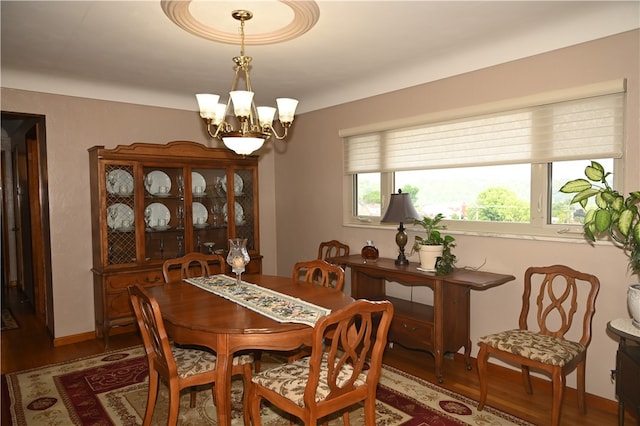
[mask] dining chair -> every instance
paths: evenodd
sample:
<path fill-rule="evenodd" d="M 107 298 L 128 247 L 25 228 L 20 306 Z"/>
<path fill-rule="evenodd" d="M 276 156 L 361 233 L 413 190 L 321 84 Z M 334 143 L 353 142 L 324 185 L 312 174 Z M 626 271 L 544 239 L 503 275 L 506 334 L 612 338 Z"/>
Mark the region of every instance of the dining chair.
<path fill-rule="evenodd" d="M 226 268 L 226 261 L 223 256 L 216 254 L 204 254 L 197 252 L 193 252 L 182 257 L 166 260 L 163 264 L 162 268 L 164 280 L 167 283 L 181 279 L 224 273 Z M 176 274 L 178 269 L 180 270 L 180 275 Z"/>
<path fill-rule="evenodd" d="M 302 280 L 311 283 L 325 287 L 331 287 L 336 289 L 342 291 L 344 286 L 345 276 L 344 269 L 340 266 L 333 264 L 321 259 L 314 259 L 314 260 L 299 262 L 295 263 L 293 268 L 292 275 L 294 279 Z"/>
<path fill-rule="evenodd" d="M 477 366 L 480 383 L 480 396 L 478 410 L 483 410 L 486 401 L 488 386 L 487 361 L 489 356 L 493 355 L 521 366 L 522 380 L 527 393 L 532 394 L 530 368 L 550 373 L 552 381 L 552 425 L 559 425 L 566 375 L 577 368 L 577 386 L 578 408 L 586 414 L 585 390 L 586 354 L 591 338 L 592 319 L 595 312 L 595 302 L 600 284 L 597 276 L 577 271 L 563 264 L 545 267 L 530 267 L 525 272 L 521 311 L 519 319 L 519 328 L 485 336 L 479 339 L 480 348 L 477 359 Z M 531 302 L 537 304 L 535 313 L 529 314 Z M 537 331 L 530 330 L 528 324 L 535 322 L 538 327 Z M 577 311 L 579 321 L 574 323 L 573 318 Z M 566 338 L 568 333 L 573 340 Z"/>
<path fill-rule="evenodd" d="M 245 417 L 249 415 L 254 426 L 261 425 L 260 413 L 261 399 L 265 399 L 283 411 L 301 419 L 305 425 L 316 425 L 317 421 L 333 413 L 341 412 L 344 424 L 349 425 L 348 408 L 364 400 L 365 426 L 375 426 L 375 412 L 376 390 L 381 374 L 382 358 L 393 313 L 393 305 L 388 301 L 371 301 L 360 299 L 348 306 L 319 319 L 313 330 L 311 355 L 287 364 L 282 364 L 254 375 L 251 379 L 249 405 L 245 407 Z M 331 340 L 325 339 L 331 333 Z"/>
<path fill-rule="evenodd" d="M 321 286 L 334 288 L 341 291 L 343 290 L 345 277 L 344 269 L 340 266 L 332 264 L 320 259 L 315 259 L 310 261 L 299 262 L 294 265 L 292 275 L 294 279 L 301 280 Z M 291 362 L 302 357 L 310 355 L 310 347 L 302 347 L 302 348 L 286 352 L 282 355 L 286 358 L 287 362 Z"/>
<path fill-rule="evenodd" d="M 337 240 L 331 240 L 329 241 L 321 242 L 319 245 L 317 258 L 320 259 L 327 260 L 333 257 L 344 256 L 348 256 L 351 248 L 347 245 Z"/>
<path fill-rule="evenodd" d="M 166 332 L 158 303 L 142 286 L 136 284 L 128 288 L 130 298 L 140 331 L 147 356 L 149 375 L 149 388 L 143 426 L 150 426 L 158 394 L 159 378 L 164 378 L 169 387 L 169 409 L 167 425 L 175 425 L 178 419 L 180 391 L 186 388 L 201 385 L 212 384 L 212 393 L 215 403 L 215 393 L 213 393 L 213 385 L 215 381 L 217 359 L 215 353 L 190 347 L 180 347 L 172 344 L 169 340 Z M 246 405 L 251 377 L 251 364 L 254 358 L 250 355 L 240 355 L 234 357 L 232 363 L 232 375 L 242 375 L 245 387 L 243 399 Z M 190 407 L 195 407 L 196 397 L 195 389 L 191 389 Z M 244 425 L 248 425 L 247 419 Z"/>

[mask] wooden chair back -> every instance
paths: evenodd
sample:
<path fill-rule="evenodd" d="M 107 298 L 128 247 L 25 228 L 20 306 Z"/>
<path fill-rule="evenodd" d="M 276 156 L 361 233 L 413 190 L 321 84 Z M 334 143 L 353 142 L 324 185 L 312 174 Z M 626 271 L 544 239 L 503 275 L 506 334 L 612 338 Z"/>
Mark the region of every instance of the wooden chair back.
<path fill-rule="evenodd" d="M 353 404 L 362 400 L 361 393 L 366 392 L 375 404 L 375 392 L 381 373 L 383 353 L 387 343 L 387 336 L 393 314 L 393 304 L 388 301 L 371 301 L 360 299 L 346 307 L 321 318 L 314 327 L 311 356 L 309 362 L 310 372 L 304 395 L 305 406 L 312 407 L 318 405 L 315 400 L 316 390 L 322 376 L 326 376 L 326 383 L 331 391 L 322 403 L 331 404 L 332 399 L 344 400 L 353 391 Z M 366 370 L 366 390 L 355 385 L 362 377 Z M 351 371 L 349 377 L 339 377 L 344 366 L 349 366 Z"/>
<path fill-rule="evenodd" d="M 253 376 L 249 406 L 245 408 L 245 416 L 249 415 L 254 426 L 261 426 L 260 411 L 262 397 L 268 400 L 276 407 L 299 418 L 306 425 L 316 425 L 321 418 L 326 425 L 328 415 L 341 412 L 344 424 L 349 425 L 349 407 L 364 401 L 365 425 L 375 425 L 375 414 L 376 390 L 381 375 L 382 359 L 393 314 L 393 305 L 388 301 L 371 301 L 360 299 L 348 306 L 321 318 L 313 329 L 311 355 L 288 364 L 278 366 Z"/>
<path fill-rule="evenodd" d="M 600 284 L 598 278 L 592 275 L 580 272 L 564 265 L 556 265 L 545 267 L 531 267 L 526 270 L 524 278 L 524 291 L 522 299 L 522 308 L 519 319 L 519 327 L 523 330 L 530 329 L 534 319 L 540 334 L 562 338 L 572 329 L 575 314 L 579 313 L 581 317 L 575 325 L 582 328 L 576 331 L 580 337 L 572 339 L 587 347 L 591 339 L 592 319 L 595 312 L 595 302 L 599 289 Z M 535 318 L 530 312 L 533 303 L 535 303 Z M 532 295 L 537 295 L 534 302 Z"/>
<path fill-rule="evenodd" d="M 318 249 L 318 254 L 317 258 L 320 259 L 326 260 L 333 257 L 348 256 L 350 251 L 350 247 L 346 244 L 340 242 L 336 240 L 329 240 L 331 241 L 321 242 Z"/>
<path fill-rule="evenodd" d="M 340 266 L 328 263 L 328 262 L 321 259 L 316 259 L 309 261 L 299 262 L 294 265 L 292 275 L 294 279 L 301 280 L 325 287 L 332 287 L 342 291 L 344 286 L 345 276 L 344 269 Z"/>
<path fill-rule="evenodd" d="M 128 288 L 131 302 L 137 321 L 149 363 L 151 369 L 155 369 L 162 377 L 177 377 L 177 366 L 173 356 L 171 346 L 164 325 L 159 306 L 155 298 L 147 293 L 142 286 L 136 284 Z"/>
<path fill-rule="evenodd" d="M 226 268 L 226 261 L 223 256 L 216 254 L 204 254 L 197 252 L 193 252 L 179 258 L 166 260 L 163 265 L 163 275 L 165 283 L 176 281 L 182 279 L 224 273 Z"/>

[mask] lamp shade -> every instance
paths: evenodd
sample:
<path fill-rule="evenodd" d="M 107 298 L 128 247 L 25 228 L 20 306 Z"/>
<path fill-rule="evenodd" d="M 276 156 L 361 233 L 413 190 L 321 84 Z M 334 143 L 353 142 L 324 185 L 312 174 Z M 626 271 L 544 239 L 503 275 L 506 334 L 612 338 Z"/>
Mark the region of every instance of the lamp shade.
<path fill-rule="evenodd" d="M 258 106 L 257 111 L 261 128 L 272 127 L 273 121 L 275 115 L 276 109 L 272 107 L 262 106 Z"/>
<path fill-rule="evenodd" d="M 391 198 L 387 209 L 380 222 L 405 222 L 412 221 L 417 218 L 420 218 L 412 203 L 409 193 L 403 193 L 399 189 L 397 194 L 391 194 Z"/>
<path fill-rule="evenodd" d="M 234 108 L 234 112 L 237 117 L 247 117 L 251 114 L 252 103 L 254 92 L 238 90 L 229 92 L 233 103 Z"/>
<path fill-rule="evenodd" d="M 201 93 L 196 95 L 200 111 L 200 116 L 205 119 L 213 119 L 215 116 L 217 103 L 218 105 L 219 95 Z"/>
<path fill-rule="evenodd" d="M 223 137 L 223 143 L 230 149 L 240 155 L 248 155 L 258 149 L 262 147 L 264 140 L 263 138 L 255 137 Z"/>
<path fill-rule="evenodd" d="M 278 108 L 279 116 L 279 120 L 283 123 L 289 123 L 293 122 L 295 111 L 299 100 L 288 98 L 277 98 L 276 100 Z"/>

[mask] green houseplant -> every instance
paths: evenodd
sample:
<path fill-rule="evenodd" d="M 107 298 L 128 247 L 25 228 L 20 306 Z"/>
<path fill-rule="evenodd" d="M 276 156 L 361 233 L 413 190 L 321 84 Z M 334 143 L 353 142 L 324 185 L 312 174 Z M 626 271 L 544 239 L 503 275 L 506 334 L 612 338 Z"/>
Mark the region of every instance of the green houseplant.
<path fill-rule="evenodd" d="M 592 161 L 590 166 L 586 166 L 585 173 L 586 179 L 580 178 L 565 183 L 559 190 L 564 193 L 576 193 L 570 203 L 579 203 L 585 209 L 589 199 L 593 198 L 597 207 L 587 211 L 583 226 L 586 238 L 591 242 L 595 242 L 597 237 L 604 235 L 608 235 L 614 243 L 621 247 L 630 258 L 630 268 L 635 273 L 640 273 L 640 191 L 630 192 L 626 198 L 610 186 L 606 179 L 612 174 L 606 171 L 598 162 Z"/>
<path fill-rule="evenodd" d="M 425 232 L 425 236 L 417 235 L 416 234 L 413 249 L 420 254 L 421 262 L 421 268 L 428 270 L 435 270 L 437 275 L 443 275 L 453 272 L 456 256 L 451 252 L 455 245 L 455 238 L 449 235 L 443 235 L 440 231 L 446 229 L 446 226 L 440 223 L 444 218 L 443 214 L 439 213 L 433 217 L 425 216 L 421 219 L 414 219 L 413 224 L 421 226 Z M 426 252 L 432 252 L 435 246 L 436 252 L 433 256 L 433 260 L 427 260 Z"/>
<path fill-rule="evenodd" d="M 640 191 L 632 191 L 626 198 L 610 186 L 606 179 L 612 174 L 606 171 L 598 162 L 592 161 L 590 166 L 586 166 L 585 173 L 586 179 L 580 178 L 565 183 L 559 190 L 564 193 L 576 193 L 570 203 L 579 203 L 585 209 L 590 198 L 595 200 L 596 207 L 587 211 L 583 226 L 586 238 L 593 244 L 600 235 L 606 235 L 629 256 L 629 268 L 636 274 L 640 274 Z M 633 319 L 633 324 L 640 329 L 640 284 L 631 284 L 628 289 L 627 298 L 628 307 Z"/>

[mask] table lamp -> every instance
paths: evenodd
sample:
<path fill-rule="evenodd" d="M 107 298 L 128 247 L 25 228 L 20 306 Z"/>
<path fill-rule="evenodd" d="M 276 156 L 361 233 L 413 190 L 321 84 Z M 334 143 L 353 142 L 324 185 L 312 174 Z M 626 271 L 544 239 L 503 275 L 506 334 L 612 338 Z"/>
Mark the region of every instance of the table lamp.
<path fill-rule="evenodd" d="M 405 255 L 405 247 L 407 243 L 408 237 L 402 222 L 408 221 L 412 221 L 420 216 L 419 215 L 412 204 L 409 193 L 402 193 L 402 189 L 399 189 L 397 194 L 391 194 L 390 202 L 386 211 L 380 222 L 399 222 L 398 231 L 395 238 L 399 249 L 399 254 L 394 264 L 403 265 L 409 264 L 409 262 Z"/>

